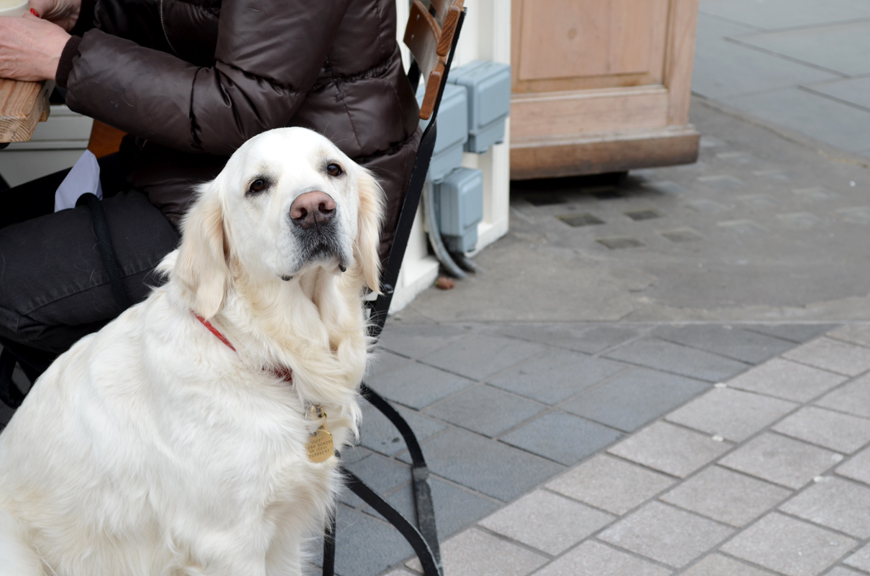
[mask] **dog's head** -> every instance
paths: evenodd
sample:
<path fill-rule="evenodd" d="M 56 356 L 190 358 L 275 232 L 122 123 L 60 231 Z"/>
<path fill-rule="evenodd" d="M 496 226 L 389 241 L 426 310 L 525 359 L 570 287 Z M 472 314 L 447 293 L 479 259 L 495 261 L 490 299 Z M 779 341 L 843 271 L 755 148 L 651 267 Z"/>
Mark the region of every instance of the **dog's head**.
<path fill-rule="evenodd" d="M 318 266 L 339 274 L 349 269 L 361 277 L 372 290 L 379 291 L 379 263 L 377 251 L 383 207 L 383 191 L 369 172 L 351 160 L 326 138 L 304 128 L 284 128 L 269 131 L 252 138 L 236 151 L 215 180 L 203 185 L 183 224 L 183 237 L 172 275 L 184 285 L 192 296 L 194 309 L 207 319 L 219 311 L 236 266 L 243 268 L 245 274 L 263 282 L 286 282 Z"/>

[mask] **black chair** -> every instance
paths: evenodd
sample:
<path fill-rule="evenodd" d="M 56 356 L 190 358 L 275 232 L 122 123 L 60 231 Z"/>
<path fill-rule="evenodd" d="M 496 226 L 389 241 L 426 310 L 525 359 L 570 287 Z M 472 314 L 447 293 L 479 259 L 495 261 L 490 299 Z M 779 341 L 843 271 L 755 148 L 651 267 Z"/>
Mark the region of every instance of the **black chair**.
<path fill-rule="evenodd" d="M 381 277 L 382 294 L 369 306 L 372 338 L 377 338 L 383 330 L 424 185 L 437 134 L 437 113 L 465 15 L 464 0 L 431 0 L 428 10 L 420 0 L 413 0 L 404 39 L 414 59 L 408 73 L 412 87 L 416 89 L 421 77 L 425 83 L 425 93 L 420 109 L 420 119 L 429 121 L 423 132 L 389 255 Z M 394 424 L 404 438 L 412 460 L 412 481 L 417 521 L 415 526 L 351 472 L 344 471 L 348 488 L 397 528 L 411 545 L 421 562 L 425 576 L 442 576 L 440 551 L 427 465 L 418 441 L 412 429 L 396 410 L 383 398 L 364 383 L 361 388 L 362 395 Z M 334 520 L 324 539 L 323 576 L 334 576 L 335 524 Z"/>

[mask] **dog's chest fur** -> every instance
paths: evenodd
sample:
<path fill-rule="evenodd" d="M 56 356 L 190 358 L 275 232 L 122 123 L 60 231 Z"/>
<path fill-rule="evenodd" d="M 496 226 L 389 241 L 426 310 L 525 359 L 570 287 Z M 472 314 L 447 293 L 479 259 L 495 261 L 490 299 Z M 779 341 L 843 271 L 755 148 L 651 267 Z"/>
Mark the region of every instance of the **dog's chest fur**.
<path fill-rule="evenodd" d="M 307 441 L 319 425 L 297 388 L 316 388 L 312 374 L 317 368 L 300 363 L 292 385 L 267 371 L 254 370 L 191 317 L 173 312 L 171 299 L 161 290 L 102 331 L 81 341 L 45 373 L 0 439 L 0 506 L 31 527 L 27 535 L 44 560 L 61 574 L 171 573 L 205 567 L 213 549 L 246 545 L 292 570 L 300 551 L 282 549 L 286 542 L 293 547 L 323 527 L 338 486 L 336 458 L 316 465 L 307 459 Z M 358 407 L 324 404 L 337 447 L 347 442 L 355 430 Z M 180 361 L 169 361 L 178 345 L 191 353 Z M 51 444 L 47 452 L 31 452 L 27 446 Z M 92 502 L 69 498 L 70 494 L 94 496 Z M 81 566 L 64 565 L 65 558 L 80 558 Z M 66 534 L 57 525 L 75 527 Z"/>

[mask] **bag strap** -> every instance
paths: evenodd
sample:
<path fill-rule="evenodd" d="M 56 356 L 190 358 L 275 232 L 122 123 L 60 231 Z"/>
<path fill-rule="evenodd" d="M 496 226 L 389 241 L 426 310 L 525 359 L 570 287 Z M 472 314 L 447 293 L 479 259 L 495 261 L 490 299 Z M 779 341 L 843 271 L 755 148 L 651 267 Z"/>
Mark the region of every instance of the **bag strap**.
<path fill-rule="evenodd" d="M 131 306 L 132 302 L 123 284 L 123 273 L 117 258 L 110 235 L 107 221 L 101 201 L 92 193 L 85 193 L 76 201 L 76 207 L 83 205 L 87 206 L 92 216 L 94 234 L 97 241 L 97 248 L 109 280 L 113 296 L 121 310 L 125 310 Z"/>

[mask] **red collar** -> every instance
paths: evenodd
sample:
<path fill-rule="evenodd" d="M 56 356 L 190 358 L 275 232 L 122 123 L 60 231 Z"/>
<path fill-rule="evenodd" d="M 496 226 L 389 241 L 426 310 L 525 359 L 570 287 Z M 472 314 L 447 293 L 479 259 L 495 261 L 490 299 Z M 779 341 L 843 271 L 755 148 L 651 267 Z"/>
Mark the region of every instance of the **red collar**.
<path fill-rule="evenodd" d="M 201 323 L 222 342 L 228 347 L 234 351 L 236 351 L 235 347 L 231 344 L 229 340 L 209 322 L 194 312 L 193 314 L 197 320 Z M 292 370 L 288 367 L 282 367 L 269 369 L 273 374 L 281 378 L 288 383 L 292 383 Z"/>

